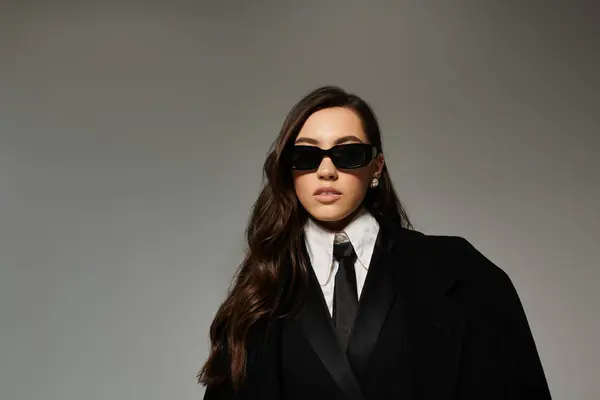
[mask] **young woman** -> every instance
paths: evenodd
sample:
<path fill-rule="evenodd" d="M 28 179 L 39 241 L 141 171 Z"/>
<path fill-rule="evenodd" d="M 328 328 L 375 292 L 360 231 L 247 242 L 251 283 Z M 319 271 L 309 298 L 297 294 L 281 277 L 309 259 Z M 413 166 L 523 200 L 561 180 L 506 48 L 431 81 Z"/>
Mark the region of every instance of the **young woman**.
<path fill-rule="evenodd" d="M 381 137 L 376 117 L 365 101 L 336 87 L 322 87 L 307 95 L 291 110 L 263 166 L 266 182 L 254 206 L 247 229 L 248 251 L 229 293 L 216 315 L 210 329 L 211 353 L 197 378 L 207 386 L 205 400 L 378 399 L 550 399 L 549 389 L 522 305 L 509 277 L 461 237 L 427 235 L 413 230 L 396 194 L 383 157 Z"/>

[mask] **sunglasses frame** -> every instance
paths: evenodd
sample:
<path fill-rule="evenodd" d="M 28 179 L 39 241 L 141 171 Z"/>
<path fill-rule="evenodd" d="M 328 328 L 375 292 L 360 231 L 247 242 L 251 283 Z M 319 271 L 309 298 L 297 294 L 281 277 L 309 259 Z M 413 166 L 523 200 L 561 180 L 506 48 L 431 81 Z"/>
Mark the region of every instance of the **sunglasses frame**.
<path fill-rule="evenodd" d="M 376 158 L 379 152 L 376 146 L 370 144 L 364 143 L 348 143 L 336 145 L 328 149 L 322 149 L 316 146 L 304 145 L 294 145 L 292 149 L 300 147 L 305 148 L 317 149 L 311 151 L 319 152 L 321 156 L 319 161 L 316 167 L 312 168 L 298 168 L 292 164 L 292 169 L 299 171 L 308 171 L 317 169 L 325 156 L 330 158 L 337 169 L 356 169 L 361 168 L 369 164 L 372 160 Z M 365 160 L 363 164 L 353 167 L 340 167 L 336 164 L 332 153 L 337 149 L 347 146 L 360 146 L 366 149 L 367 147 L 371 149 L 371 155 L 367 154 L 367 158 Z"/>

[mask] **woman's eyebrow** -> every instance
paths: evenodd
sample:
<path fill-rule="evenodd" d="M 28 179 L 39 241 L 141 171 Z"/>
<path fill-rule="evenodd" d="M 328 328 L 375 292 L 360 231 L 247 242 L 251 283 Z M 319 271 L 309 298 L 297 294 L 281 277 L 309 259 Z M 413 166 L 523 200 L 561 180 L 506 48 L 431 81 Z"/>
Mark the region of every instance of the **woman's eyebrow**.
<path fill-rule="evenodd" d="M 317 145 L 319 144 L 319 141 L 315 139 L 307 137 L 303 137 L 301 138 L 297 138 L 294 144 L 305 143 Z"/>
<path fill-rule="evenodd" d="M 349 142 L 357 142 L 362 143 L 362 140 L 358 137 L 354 135 L 347 135 L 337 139 L 334 143 L 335 144 L 339 144 Z M 296 138 L 295 144 L 304 143 L 312 144 L 317 145 L 319 144 L 319 141 L 315 139 L 307 137 Z"/>
<path fill-rule="evenodd" d="M 335 142 L 335 144 L 339 144 L 347 142 L 358 142 L 362 143 L 362 140 L 358 137 L 354 135 L 347 135 L 337 139 Z"/>

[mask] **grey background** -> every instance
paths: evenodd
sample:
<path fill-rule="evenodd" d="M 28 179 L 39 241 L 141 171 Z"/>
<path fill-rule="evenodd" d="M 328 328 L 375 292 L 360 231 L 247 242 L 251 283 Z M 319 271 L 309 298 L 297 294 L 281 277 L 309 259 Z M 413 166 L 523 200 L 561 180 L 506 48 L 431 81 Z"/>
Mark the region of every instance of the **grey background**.
<path fill-rule="evenodd" d="M 320 84 L 338 84 L 368 99 L 381 120 L 388 164 L 400 195 L 419 231 L 464 236 L 511 276 L 525 307 L 555 399 L 595 399 L 600 389 L 600 328 L 598 323 L 600 162 L 598 7 L 592 2 L 523 1 L 301 2 L 95 2 L 2 2 L 0 8 L 0 396 L 1 400 L 199 399 L 203 392 L 194 377 L 208 353 L 208 327 L 242 255 L 243 231 L 250 206 L 258 194 L 264 157 L 291 105 Z"/>

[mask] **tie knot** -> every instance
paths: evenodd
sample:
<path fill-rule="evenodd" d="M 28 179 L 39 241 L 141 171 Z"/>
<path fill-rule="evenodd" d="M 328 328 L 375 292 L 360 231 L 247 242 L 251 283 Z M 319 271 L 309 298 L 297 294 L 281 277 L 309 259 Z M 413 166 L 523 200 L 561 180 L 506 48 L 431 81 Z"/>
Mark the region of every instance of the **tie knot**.
<path fill-rule="evenodd" d="M 341 243 L 345 243 L 351 241 L 345 232 L 339 232 L 334 234 L 334 244 Z"/>
<path fill-rule="evenodd" d="M 354 249 L 351 243 L 349 242 L 345 242 L 343 243 L 335 243 L 333 249 L 333 256 L 336 260 L 340 261 L 341 259 L 345 259 L 354 257 L 355 255 Z"/>

